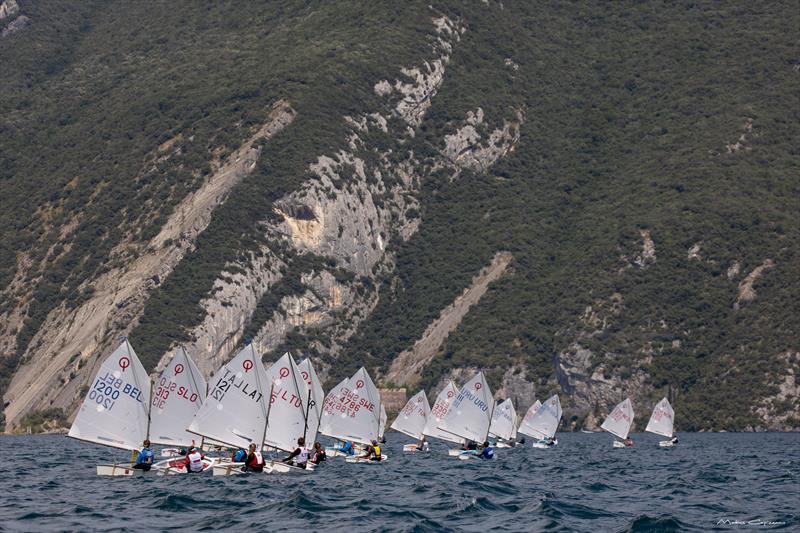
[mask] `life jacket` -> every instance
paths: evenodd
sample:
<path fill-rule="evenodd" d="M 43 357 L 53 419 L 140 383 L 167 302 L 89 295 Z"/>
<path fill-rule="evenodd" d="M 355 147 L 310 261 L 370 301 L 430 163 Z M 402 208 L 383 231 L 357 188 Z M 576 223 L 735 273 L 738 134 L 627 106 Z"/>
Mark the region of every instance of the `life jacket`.
<path fill-rule="evenodd" d="M 201 472 L 203 469 L 203 463 L 202 461 L 203 457 L 200 452 L 195 450 L 187 456 L 188 463 L 187 466 L 187 470 L 191 472 Z"/>
<path fill-rule="evenodd" d="M 295 463 L 299 465 L 308 463 L 308 450 L 304 447 L 299 447 L 299 454 L 295 456 Z"/>
<path fill-rule="evenodd" d="M 233 460 L 235 462 L 243 462 L 246 458 L 248 454 L 246 450 L 242 449 L 239 449 L 235 454 Z"/>
<path fill-rule="evenodd" d="M 381 459 L 381 449 L 379 445 L 374 445 L 373 448 L 373 455 L 374 459 L 379 460 Z"/>
<path fill-rule="evenodd" d="M 265 463 L 260 451 L 256 451 L 255 450 L 253 459 L 249 462 L 248 461 L 248 466 L 253 467 L 262 467 Z"/>
<path fill-rule="evenodd" d="M 312 461 L 313 463 L 318 464 L 321 462 L 326 460 L 326 453 L 324 449 L 322 448 L 321 447 L 319 451 L 315 451 Z"/>

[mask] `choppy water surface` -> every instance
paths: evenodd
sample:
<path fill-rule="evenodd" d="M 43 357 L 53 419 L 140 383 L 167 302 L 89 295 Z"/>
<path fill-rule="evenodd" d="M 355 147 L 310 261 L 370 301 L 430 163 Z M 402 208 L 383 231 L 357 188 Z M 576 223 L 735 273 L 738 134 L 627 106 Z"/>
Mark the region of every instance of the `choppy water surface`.
<path fill-rule="evenodd" d="M 800 531 L 800 434 L 684 434 L 678 449 L 658 450 L 656 436 L 634 434 L 637 444 L 633 449 L 611 450 L 611 437 L 603 434 L 561 434 L 556 450 L 535 450 L 529 447 L 498 451 L 494 461 L 461 461 L 446 456 L 446 445 L 437 442 L 428 454 L 402 455 L 401 445 L 409 439 L 392 432 L 385 448 L 391 459 L 382 465 L 354 465 L 331 459 L 310 476 L 249 475 L 225 478 L 208 475 L 102 478 L 95 475 L 95 463 L 126 459 L 129 454 L 57 436 L 0 437 L 3 472 L 0 478 L 0 530 L 14 531 L 173 530 L 198 531 L 255 529 L 273 531 L 349 530 L 354 531 L 533 531 L 544 530 L 617 531 L 727 530 L 778 529 Z"/>

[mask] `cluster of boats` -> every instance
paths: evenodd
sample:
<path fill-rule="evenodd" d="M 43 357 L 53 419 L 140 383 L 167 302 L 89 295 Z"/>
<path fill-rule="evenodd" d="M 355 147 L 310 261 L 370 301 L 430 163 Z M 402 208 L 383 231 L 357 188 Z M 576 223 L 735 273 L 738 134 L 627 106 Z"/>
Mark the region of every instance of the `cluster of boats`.
<path fill-rule="evenodd" d="M 150 471 L 163 474 L 186 473 L 187 463 L 179 449 L 189 443 L 200 449 L 245 449 L 254 443 L 260 451 L 295 452 L 300 438 L 311 447 L 319 434 L 333 439 L 337 444 L 326 449 L 329 457 L 344 456 L 348 463 L 380 464 L 389 459 L 385 452 L 369 459 L 356 451 L 382 441 L 387 418 L 378 389 L 364 367 L 342 381 L 326 395 L 309 358 L 298 364 L 288 352 L 266 369 L 254 345 L 250 343 L 216 373 L 209 385 L 184 348 L 178 348 L 157 382 L 152 382 L 127 338 L 102 362 L 68 434 L 72 438 L 132 451 L 135 455 L 144 441 L 166 447 Z M 460 388 L 450 381 L 431 407 L 424 391 L 417 392 L 404 407 L 390 427 L 418 441 L 404 446 L 404 452 L 428 451 L 428 437 L 460 445 L 448 454 L 463 459 L 478 457 L 480 445 L 502 448 L 521 444 L 518 433 L 535 439 L 534 448 L 549 448 L 557 445 L 555 434 L 563 414 L 557 394 L 542 403 L 537 400 L 519 421 L 511 399 L 497 404 L 481 371 Z M 630 400 L 626 399 L 613 410 L 601 427 L 625 442 L 634 416 Z M 672 438 L 674 412 L 665 397 L 655 408 L 646 430 Z M 222 457 L 202 457 L 202 468 L 220 476 L 241 474 L 243 465 Z M 276 458 L 266 461 L 264 473 L 313 472 L 310 462 L 302 468 Z M 97 475 L 128 476 L 141 472 L 127 463 L 97 465 Z M 614 440 L 614 447 L 625 447 L 626 443 Z M 663 441 L 661 446 L 671 446 L 674 441 Z"/>

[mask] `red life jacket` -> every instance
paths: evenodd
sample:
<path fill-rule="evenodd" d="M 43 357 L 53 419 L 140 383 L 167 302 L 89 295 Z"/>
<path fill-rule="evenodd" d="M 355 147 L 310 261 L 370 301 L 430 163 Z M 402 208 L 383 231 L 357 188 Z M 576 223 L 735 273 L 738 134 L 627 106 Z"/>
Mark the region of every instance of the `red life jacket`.
<path fill-rule="evenodd" d="M 251 467 L 263 467 L 265 463 L 264 459 L 259 451 L 255 451 L 252 458 L 246 464 Z"/>

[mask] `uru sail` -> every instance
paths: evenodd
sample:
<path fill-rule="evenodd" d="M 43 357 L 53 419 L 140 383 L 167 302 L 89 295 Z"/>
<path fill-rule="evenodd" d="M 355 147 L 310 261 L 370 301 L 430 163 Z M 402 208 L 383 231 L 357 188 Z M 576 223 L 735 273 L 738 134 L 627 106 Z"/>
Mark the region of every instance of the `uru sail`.
<path fill-rule="evenodd" d="M 266 423 L 266 409 L 269 391 L 269 382 L 260 356 L 256 351 L 254 345 L 250 343 L 216 373 L 212 380 L 208 395 L 189 426 L 188 431 L 232 446 L 247 448 L 251 442 L 261 443 Z"/>
<path fill-rule="evenodd" d="M 634 416 L 632 405 L 628 397 L 624 401 L 617 405 L 601 426 L 602 429 L 622 439 L 627 439 Z"/>
<path fill-rule="evenodd" d="M 150 435 L 151 443 L 176 446 L 191 444 L 197 436 L 184 430 L 191 422 L 194 415 L 201 406 L 206 394 L 206 382 L 197 366 L 183 347 L 179 347 L 158 381 L 154 385 L 152 404 Z"/>
<path fill-rule="evenodd" d="M 663 398 L 655 407 L 646 428 L 646 431 L 671 438 L 673 436 L 674 412 L 667 398 Z"/>
<path fill-rule="evenodd" d="M 319 434 L 330 435 L 332 427 L 332 423 L 337 414 L 341 414 L 338 410 L 339 404 L 339 399 L 344 392 L 348 389 L 349 378 L 345 378 L 331 390 L 325 399 L 322 406 L 322 412 L 318 429 Z"/>
<path fill-rule="evenodd" d="M 378 440 L 380 428 L 380 397 L 376 387 L 366 371 L 362 366 L 337 393 L 338 398 L 331 406 L 333 413 L 330 417 L 323 434 L 341 440 L 350 440 L 361 443 L 368 444 L 373 440 Z"/>
<path fill-rule="evenodd" d="M 463 438 L 478 442 L 482 442 L 487 438 L 495 403 L 488 385 L 482 372 L 479 372 L 460 389 L 447 413 L 438 425 L 439 429 L 452 433 Z"/>
<path fill-rule="evenodd" d="M 439 429 L 438 425 L 447 413 L 457 393 L 457 389 L 452 381 L 449 381 L 443 390 L 439 393 L 423 430 L 423 435 L 455 443 L 460 443 L 463 439 L 453 434 Z"/>
<path fill-rule="evenodd" d="M 415 439 L 420 440 L 423 438 L 423 432 L 430 414 L 430 407 L 424 390 L 410 398 L 390 428 L 403 433 Z"/>
<path fill-rule="evenodd" d="M 489 431 L 490 434 L 500 439 L 506 440 L 510 440 L 515 437 L 516 431 L 515 423 L 516 421 L 516 413 L 511 399 L 507 399 L 497 406 L 494 411 Z"/>
<path fill-rule="evenodd" d="M 528 426 L 531 432 L 529 435 L 541 439 L 550 439 L 554 437 L 561 419 L 562 411 L 558 395 L 554 395 L 548 398 L 534 414 L 529 422 Z"/>
<path fill-rule="evenodd" d="M 90 386 L 86 397 L 68 433 L 69 437 L 123 449 L 139 450 L 143 441 L 148 438 L 148 421 L 150 406 L 151 383 L 149 377 L 132 347 L 126 338 L 103 363 Z"/>
<path fill-rule="evenodd" d="M 304 437 L 307 430 L 306 423 L 306 414 L 308 405 L 309 391 L 308 386 L 291 355 L 286 353 L 266 371 L 267 380 L 264 388 L 268 395 L 271 389 L 270 405 L 268 407 L 268 421 L 264 438 L 264 445 L 286 451 L 293 451 L 297 446 L 298 437 Z"/>
<path fill-rule="evenodd" d="M 311 392 L 311 403 L 308 409 L 309 414 L 307 423 L 306 438 L 307 444 L 312 444 L 316 438 L 321 419 L 325 397 L 323 389 L 319 379 L 311 363 L 310 358 L 307 358 L 297 365 L 300 372 L 301 376 L 305 381 Z"/>

